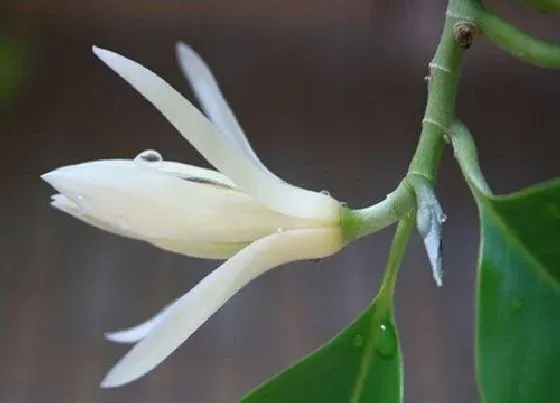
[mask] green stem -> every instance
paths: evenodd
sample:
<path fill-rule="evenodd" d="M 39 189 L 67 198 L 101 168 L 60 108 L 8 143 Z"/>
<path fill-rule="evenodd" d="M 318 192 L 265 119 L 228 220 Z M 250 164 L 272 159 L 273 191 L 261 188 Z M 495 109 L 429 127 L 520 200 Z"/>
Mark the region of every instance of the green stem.
<path fill-rule="evenodd" d="M 476 0 L 450 0 L 447 8 L 443 32 L 433 59 L 429 65 L 430 71 L 427 102 L 423 120 L 423 124 L 416 150 L 409 167 L 407 175 L 394 192 L 389 195 L 385 201 L 360 210 L 354 210 L 344 209 L 342 220 L 343 235 L 345 240 L 349 242 L 375 232 L 392 224 L 408 215 L 416 206 L 414 187 L 410 183 L 410 178 L 416 175 L 422 176 L 431 183 L 435 184 L 438 169 L 445 144 L 444 135 L 455 119 L 455 101 L 460 73 L 460 66 L 463 52 L 459 42 L 455 36 L 458 24 L 469 24 L 474 21 L 476 8 Z"/>
<path fill-rule="evenodd" d="M 343 239 L 349 242 L 378 231 L 391 225 L 407 215 L 415 208 L 415 197 L 412 189 L 404 180 L 397 188 L 382 201 L 366 208 L 355 210 L 343 209 L 342 218 L 342 223 Z"/>
<path fill-rule="evenodd" d="M 456 121 L 451 127 L 448 133 L 450 139 L 453 147 L 455 157 L 466 179 L 470 186 L 485 194 L 491 195 L 492 192 L 483 175 L 480 169 L 476 147 L 472 136 L 467 127 L 463 125 L 460 121 Z"/>
<path fill-rule="evenodd" d="M 415 223 L 415 214 L 411 214 L 399 222 L 391 245 L 384 275 L 378 296 L 376 300 L 380 312 L 384 312 L 393 305 L 393 301 L 398 271 L 406 249 L 410 235 Z"/>
<path fill-rule="evenodd" d="M 455 116 L 455 101 L 460 74 L 460 66 L 462 58 L 462 50 L 454 35 L 457 24 L 473 22 L 475 15 L 475 10 L 469 1 L 449 0 L 443 32 L 433 59 L 429 65 L 430 70 L 427 102 L 424 117 L 422 121 L 423 125 L 418 145 L 409 168 L 409 174 L 421 175 L 427 178 L 430 182 L 435 183 L 438 169 L 445 143 L 443 136 L 454 120 Z"/>
<path fill-rule="evenodd" d="M 556 69 L 560 69 L 560 44 L 551 42 L 537 37 L 511 24 L 483 7 L 479 7 L 477 11 L 476 22 L 488 38 L 515 57 L 527 62 L 543 68 Z"/>

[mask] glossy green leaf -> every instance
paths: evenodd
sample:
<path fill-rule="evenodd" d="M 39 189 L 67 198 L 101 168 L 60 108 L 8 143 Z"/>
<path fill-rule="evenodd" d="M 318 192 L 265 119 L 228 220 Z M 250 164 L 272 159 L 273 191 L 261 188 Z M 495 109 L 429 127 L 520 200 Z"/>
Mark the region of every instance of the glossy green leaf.
<path fill-rule="evenodd" d="M 397 333 L 391 311 L 379 307 L 383 305 L 375 302 L 348 327 L 327 344 L 309 356 L 277 376 L 266 382 L 240 401 L 244 403 L 378 403 L 400 403 L 402 398 L 402 388 L 401 357 Z"/>
<path fill-rule="evenodd" d="M 506 196 L 489 196 L 475 191 L 480 210 L 482 235 L 478 274 L 477 321 L 477 365 L 479 386 L 485 403 L 560 403 L 560 181 L 559 179 Z"/>
<path fill-rule="evenodd" d="M 411 231 L 414 227 L 415 216 L 411 215 L 399 222 L 390 250 L 386 269 L 380 291 L 368 308 L 350 325 L 327 344 L 287 370 L 266 382 L 243 399 L 243 403 L 401 403 L 403 395 L 402 380 L 402 361 L 397 332 L 394 321 L 393 310 L 393 299 L 398 269 L 402 260 Z"/>

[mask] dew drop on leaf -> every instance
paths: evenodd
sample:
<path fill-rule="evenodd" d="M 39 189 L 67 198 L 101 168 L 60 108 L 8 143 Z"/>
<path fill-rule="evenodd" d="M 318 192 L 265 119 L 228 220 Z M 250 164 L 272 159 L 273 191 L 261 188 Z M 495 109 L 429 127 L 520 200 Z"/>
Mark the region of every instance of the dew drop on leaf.
<path fill-rule="evenodd" d="M 381 322 L 379 325 L 379 333 L 376 346 L 376 351 L 378 356 L 382 359 L 388 360 L 393 358 L 397 352 L 398 348 L 398 344 L 394 327 L 390 322 Z"/>

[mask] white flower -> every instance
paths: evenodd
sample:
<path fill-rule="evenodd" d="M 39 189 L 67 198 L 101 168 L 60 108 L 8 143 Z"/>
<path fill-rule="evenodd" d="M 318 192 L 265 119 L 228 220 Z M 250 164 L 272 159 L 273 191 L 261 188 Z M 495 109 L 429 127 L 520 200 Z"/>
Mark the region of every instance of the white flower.
<path fill-rule="evenodd" d="M 58 168 L 42 177 L 60 193 L 53 196 L 51 205 L 93 226 L 124 236 L 149 242 L 161 248 L 191 256 L 209 258 L 230 258 L 195 286 L 149 321 L 133 328 L 106 335 L 110 340 L 127 343 L 138 342 L 110 372 L 102 383 L 102 387 L 117 387 L 141 377 L 160 363 L 186 340 L 217 310 L 250 281 L 272 268 L 291 261 L 320 258 L 331 255 L 342 248 L 341 219 L 341 204 L 326 194 L 303 189 L 285 182 L 270 172 L 256 156 L 222 95 L 209 69 L 197 54 L 184 44 L 179 44 L 177 50 L 181 65 L 211 122 L 187 100 L 161 78 L 141 65 L 113 52 L 93 47 L 94 53 L 154 105 L 199 152 L 220 172 L 193 166 L 165 161 L 154 151 L 145 151 L 132 160 L 103 160 Z"/>

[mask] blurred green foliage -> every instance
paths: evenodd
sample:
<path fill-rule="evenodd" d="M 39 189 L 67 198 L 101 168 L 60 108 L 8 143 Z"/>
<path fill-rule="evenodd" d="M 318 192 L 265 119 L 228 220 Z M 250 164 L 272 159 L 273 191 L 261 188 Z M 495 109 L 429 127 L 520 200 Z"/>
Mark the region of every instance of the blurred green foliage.
<path fill-rule="evenodd" d="M 560 13 L 560 0 L 516 0 L 516 2 L 520 3 L 527 6 L 533 7 L 542 12 L 547 13 L 555 14 Z"/>
<path fill-rule="evenodd" d="M 29 76 L 31 63 L 29 43 L 23 40 L 15 39 L 7 35 L 0 33 L 0 111 L 3 111 L 14 101 L 25 85 L 26 78 Z"/>

